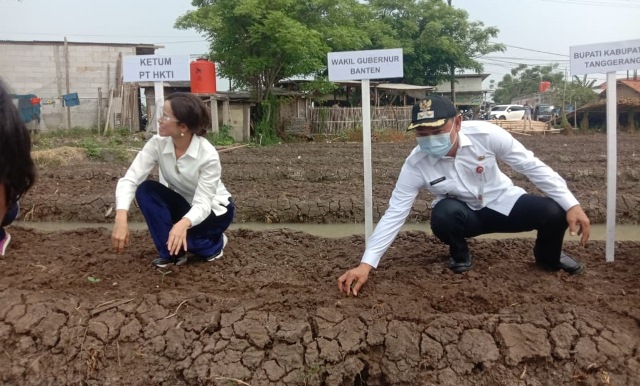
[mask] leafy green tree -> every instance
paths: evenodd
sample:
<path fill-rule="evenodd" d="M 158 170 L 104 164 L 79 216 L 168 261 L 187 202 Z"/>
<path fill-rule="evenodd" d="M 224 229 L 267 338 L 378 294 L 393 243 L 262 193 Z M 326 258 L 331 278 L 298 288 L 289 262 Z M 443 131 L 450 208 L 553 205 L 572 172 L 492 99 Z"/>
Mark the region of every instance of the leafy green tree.
<path fill-rule="evenodd" d="M 557 70 L 558 64 L 543 66 L 535 66 L 529 67 L 525 65 L 521 65 L 511 70 L 510 74 L 505 75 L 502 80 L 498 84 L 493 98 L 495 103 L 502 104 L 511 104 L 513 99 L 537 93 L 539 90 L 539 83 L 542 81 L 549 81 L 553 87 L 546 93 L 548 102 L 556 106 L 564 108 L 569 104 L 580 107 L 599 99 L 597 93 L 593 91 L 593 86 L 596 80 L 589 80 L 585 77 L 583 78 L 575 77 L 570 81 L 566 82 L 564 78 L 564 73 Z M 568 122 L 564 123 L 565 118 L 563 117 L 562 127 L 570 126 Z"/>
<path fill-rule="evenodd" d="M 404 51 L 404 81 L 416 84 L 432 85 L 450 77 L 451 69 L 482 71 L 482 65 L 475 58 L 480 55 L 505 49 L 502 45 L 490 43 L 489 39 L 497 35 L 497 29 L 483 26 L 481 22 L 469 22 L 466 11 L 454 8 L 439 0 L 192 0 L 196 8 L 177 18 L 176 27 L 184 29 L 191 28 L 205 34 L 210 42 L 210 59 L 218 64 L 219 75 L 230 79 L 234 85 L 253 91 L 261 107 L 261 128 L 272 124 L 275 99 L 270 97 L 273 87 L 281 79 L 310 76 L 320 80 L 326 77 L 326 60 L 328 52 L 402 47 Z"/>
<path fill-rule="evenodd" d="M 539 84 L 543 81 L 549 81 L 555 90 L 562 89 L 564 82 L 564 73 L 557 71 L 558 64 L 554 64 L 545 66 L 534 66 L 530 67 L 522 64 L 512 69 L 509 74 L 506 74 L 498 84 L 493 97 L 494 102 L 500 104 L 509 104 L 515 98 L 533 94 L 539 91 Z"/>
<path fill-rule="evenodd" d="M 326 66 L 327 53 L 332 50 L 357 49 L 370 46 L 370 40 L 361 26 L 360 20 L 367 20 L 368 14 L 366 6 L 353 0 L 195 0 L 191 3 L 198 8 L 179 17 L 175 26 L 183 29 L 192 28 L 205 34 L 210 41 L 210 59 L 217 62 L 220 75 L 232 79 L 235 85 L 255 91 L 258 102 L 266 99 L 274 85 L 281 79 L 315 74 Z"/>
<path fill-rule="evenodd" d="M 256 125 L 256 131 L 265 130 L 269 132 L 259 132 L 267 141 L 274 138 L 275 112 L 279 100 L 272 97 L 272 88 L 281 79 L 319 75 L 326 67 L 327 53 L 331 51 L 356 50 L 371 47 L 371 41 L 366 28 L 371 19 L 369 8 L 356 0 L 193 0 L 192 5 L 198 8 L 179 17 L 175 27 L 184 29 L 192 28 L 205 34 L 210 42 L 210 59 L 218 64 L 219 75 L 230 79 L 235 86 L 248 89 L 254 93 L 259 105 L 259 121 Z"/>
<path fill-rule="evenodd" d="M 565 88 L 562 92 L 562 97 L 565 101 L 565 104 L 573 104 L 578 108 L 592 102 L 596 101 L 598 98 L 598 94 L 593 89 L 596 80 L 587 80 L 586 75 L 582 79 L 577 76 L 573 77 L 572 81 L 567 83 Z M 561 96 L 559 90 L 558 90 L 556 98 L 557 104 L 561 104 L 559 101 Z"/>
<path fill-rule="evenodd" d="M 483 65 L 475 59 L 481 55 L 504 50 L 504 45 L 489 42 L 498 35 L 498 30 L 494 27 L 485 27 L 483 23 L 468 21 L 468 12 L 450 6 L 441 0 L 370 0 L 376 20 L 388 26 L 392 33 L 393 41 L 404 49 L 404 80 L 409 83 L 423 85 L 434 85 L 444 80 L 451 79 L 451 69 L 483 72 Z"/>

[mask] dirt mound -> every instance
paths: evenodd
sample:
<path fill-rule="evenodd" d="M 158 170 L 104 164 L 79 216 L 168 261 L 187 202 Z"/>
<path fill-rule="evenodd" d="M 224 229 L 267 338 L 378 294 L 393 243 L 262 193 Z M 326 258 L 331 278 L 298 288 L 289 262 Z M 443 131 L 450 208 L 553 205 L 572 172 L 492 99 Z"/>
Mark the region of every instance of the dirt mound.
<path fill-rule="evenodd" d="M 617 242 L 615 263 L 604 263 L 605 242 L 592 242 L 585 248 L 569 240 L 565 250 L 588 265 L 586 274 L 576 276 L 538 270 L 532 260 L 533 239 L 470 240 L 475 269 L 459 276 L 447 270 L 447 247 L 423 231 L 402 232 L 357 298 L 345 298 L 337 292 L 336 277 L 357 264 L 365 247 L 363 237 L 323 238 L 286 229 L 260 232 L 238 229 L 228 233 L 229 243 L 221 260 L 210 263 L 195 261 L 163 271 L 150 268 L 156 251 L 147 232 L 133 232 L 126 254 L 114 255 L 109 242 L 114 185 L 128 165 L 86 163 L 40 167 L 38 183 L 23 201 L 23 214 L 35 220 L 62 219 L 104 221 L 105 228 L 45 233 L 11 226 L 12 241 L 6 255 L 0 259 L 0 385 L 358 385 L 640 385 L 640 262 L 637 258 L 640 242 Z M 244 148 L 222 154 L 224 180 L 239 206 L 236 222 L 251 221 L 331 223 L 363 220 L 361 144 L 286 144 L 272 148 Z M 595 222 L 605 222 L 605 135 L 523 137 L 523 142 L 564 176 Z M 618 222 L 635 223 L 640 219 L 637 150 L 640 136 L 620 136 L 618 177 Z M 382 215 L 400 167 L 413 142 L 374 145 L 374 214 Z M 411 214 L 411 222 L 428 222 L 431 196 L 422 194 Z M 527 186 L 526 180 L 514 175 L 517 184 Z"/>
<path fill-rule="evenodd" d="M 48 150 L 40 150 L 32 152 L 32 157 L 35 163 L 40 166 L 66 166 L 70 164 L 79 164 L 87 160 L 87 151 L 81 148 L 64 146 L 59 148 Z"/>

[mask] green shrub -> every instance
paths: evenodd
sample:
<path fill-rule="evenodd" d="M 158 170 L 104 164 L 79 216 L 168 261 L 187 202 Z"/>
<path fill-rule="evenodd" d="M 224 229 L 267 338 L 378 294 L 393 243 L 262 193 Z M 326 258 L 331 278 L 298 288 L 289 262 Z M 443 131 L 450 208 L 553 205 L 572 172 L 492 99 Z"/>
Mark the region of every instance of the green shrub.
<path fill-rule="evenodd" d="M 234 138 L 230 135 L 231 127 L 228 125 L 224 125 L 219 128 L 219 133 L 208 133 L 206 137 L 213 144 L 219 146 L 231 145 L 235 143 Z"/>

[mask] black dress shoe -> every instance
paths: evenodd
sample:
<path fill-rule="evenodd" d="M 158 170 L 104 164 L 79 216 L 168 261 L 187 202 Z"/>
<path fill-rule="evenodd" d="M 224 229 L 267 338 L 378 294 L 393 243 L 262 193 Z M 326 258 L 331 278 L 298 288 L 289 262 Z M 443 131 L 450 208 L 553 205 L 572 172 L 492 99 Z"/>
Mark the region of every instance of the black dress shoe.
<path fill-rule="evenodd" d="M 452 257 L 450 257 L 449 262 L 449 268 L 455 273 L 460 273 L 468 271 L 472 269 L 472 259 L 471 255 L 467 255 L 466 257 L 462 258 L 455 259 Z"/>
<path fill-rule="evenodd" d="M 544 269 L 549 270 L 556 271 L 561 269 L 566 272 L 572 275 L 578 274 L 582 273 L 585 269 L 584 265 L 572 257 L 568 255 L 561 251 L 559 262 L 552 264 L 545 262 L 541 261 L 537 261 L 538 266 Z"/>

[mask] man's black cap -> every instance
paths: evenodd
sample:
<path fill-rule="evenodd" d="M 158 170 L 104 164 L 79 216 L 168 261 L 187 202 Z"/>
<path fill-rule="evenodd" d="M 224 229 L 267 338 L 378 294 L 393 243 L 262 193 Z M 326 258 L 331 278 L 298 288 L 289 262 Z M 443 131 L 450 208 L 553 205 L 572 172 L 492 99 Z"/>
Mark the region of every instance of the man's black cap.
<path fill-rule="evenodd" d="M 439 95 L 430 95 L 425 99 L 414 105 L 412 111 L 412 121 L 407 130 L 413 130 L 420 126 L 429 127 L 439 127 L 445 124 L 446 120 L 457 115 L 458 111 L 451 101 Z"/>

